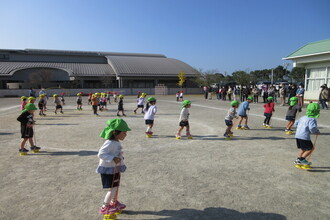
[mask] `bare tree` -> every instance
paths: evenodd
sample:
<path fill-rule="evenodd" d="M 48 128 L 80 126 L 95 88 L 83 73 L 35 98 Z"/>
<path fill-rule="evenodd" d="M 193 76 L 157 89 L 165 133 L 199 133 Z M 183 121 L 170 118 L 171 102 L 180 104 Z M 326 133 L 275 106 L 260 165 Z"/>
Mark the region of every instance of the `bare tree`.
<path fill-rule="evenodd" d="M 40 69 L 34 72 L 30 75 L 30 82 L 33 83 L 47 83 L 51 81 L 52 75 L 52 71 L 49 69 Z"/>

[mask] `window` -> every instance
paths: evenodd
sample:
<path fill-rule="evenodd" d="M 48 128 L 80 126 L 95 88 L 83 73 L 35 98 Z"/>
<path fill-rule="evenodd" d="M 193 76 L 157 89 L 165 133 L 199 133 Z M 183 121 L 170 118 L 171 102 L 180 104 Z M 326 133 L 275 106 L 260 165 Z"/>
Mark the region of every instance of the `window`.
<path fill-rule="evenodd" d="M 328 80 L 328 83 L 330 79 L 329 76 L 329 68 L 315 68 L 313 69 L 308 69 L 307 72 L 306 87 L 306 91 L 318 91 L 321 85 L 325 84 Z"/>
<path fill-rule="evenodd" d="M 9 54 L 0 54 L 0 60 L 9 60 Z"/>

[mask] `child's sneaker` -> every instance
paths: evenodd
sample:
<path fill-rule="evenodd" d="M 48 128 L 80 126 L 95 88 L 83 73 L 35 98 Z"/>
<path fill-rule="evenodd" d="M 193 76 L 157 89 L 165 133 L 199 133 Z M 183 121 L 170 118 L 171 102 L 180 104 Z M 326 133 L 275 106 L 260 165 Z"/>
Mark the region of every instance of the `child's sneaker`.
<path fill-rule="evenodd" d="M 300 161 L 301 163 L 301 165 L 310 165 L 313 164 L 305 159 Z"/>
<path fill-rule="evenodd" d="M 239 124 L 236 128 L 236 130 L 238 130 L 242 129 L 242 126 L 240 125 Z"/>
<path fill-rule="evenodd" d="M 178 132 L 176 135 L 176 139 L 181 139 L 181 136 Z"/>
<path fill-rule="evenodd" d="M 229 134 L 225 133 L 223 136 L 226 138 L 230 138 Z"/>
<path fill-rule="evenodd" d="M 99 211 L 99 213 L 104 215 L 109 214 L 113 214 L 119 211 L 119 209 L 118 208 L 113 206 L 114 205 L 104 205 L 106 206 L 102 206 Z"/>
<path fill-rule="evenodd" d="M 246 125 L 245 125 L 241 128 L 244 130 L 250 130 L 250 128 Z"/>
<path fill-rule="evenodd" d="M 119 210 L 117 211 L 122 210 L 126 208 L 126 205 L 122 203 L 121 203 L 117 200 L 116 202 L 112 203 L 110 203 L 110 206 L 112 206 L 117 209 Z"/>
<path fill-rule="evenodd" d="M 285 129 L 285 132 L 291 131 L 289 129 Z"/>
<path fill-rule="evenodd" d="M 270 125 L 266 125 L 266 128 L 272 128 L 272 126 Z"/>
<path fill-rule="evenodd" d="M 22 149 L 24 150 L 20 149 L 19 148 L 19 152 L 24 152 L 22 153 L 29 152 L 29 150 L 25 148 Z"/>
<path fill-rule="evenodd" d="M 263 123 L 263 127 L 267 128 L 265 127 L 267 127 L 266 123 Z"/>
<path fill-rule="evenodd" d="M 298 158 L 293 162 L 297 165 L 301 165 L 301 162 L 299 158 Z"/>
<path fill-rule="evenodd" d="M 40 150 L 42 148 L 35 146 L 30 147 L 31 150 Z"/>
<path fill-rule="evenodd" d="M 121 117 L 121 115 L 117 114 L 118 117 Z"/>
<path fill-rule="evenodd" d="M 123 114 L 124 117 L 127 117 L 125 116 L 127 115 Z"/>
<path fill-rule="evenodd" d="M 136 111 L 137 110 L 134 110 L 134 114 L 137 114 Z"/>

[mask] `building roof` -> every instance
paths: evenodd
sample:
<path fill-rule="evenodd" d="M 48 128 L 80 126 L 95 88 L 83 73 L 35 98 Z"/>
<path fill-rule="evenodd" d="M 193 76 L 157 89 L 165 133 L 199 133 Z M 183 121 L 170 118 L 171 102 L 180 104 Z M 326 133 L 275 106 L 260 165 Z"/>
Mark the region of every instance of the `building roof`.
<path fill-rule="evenodd" d="M 323 40 L 315 42 L 310 43 L 305 45 L 289 55 L 282 59 L 291 59 L 309 56 L 318 55 L 329 53 L 330 53 L 330 39 L 325 39 L 327 40 Z"/>

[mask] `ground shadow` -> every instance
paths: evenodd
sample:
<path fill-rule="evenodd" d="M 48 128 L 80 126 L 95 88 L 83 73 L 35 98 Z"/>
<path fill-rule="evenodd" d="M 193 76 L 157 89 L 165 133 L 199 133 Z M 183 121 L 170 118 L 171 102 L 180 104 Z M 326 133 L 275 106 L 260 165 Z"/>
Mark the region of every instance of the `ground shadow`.
<path fill-rule="evenodd" d="M 16 133 L 12 133 L 0 132 L 0 135 L 12 135 Z"/>
<path fill-rule="evenodd" d="M 312 169 L 309 169 L 305 171 L 312 172 L 320 172 L 318 173 L 325 172 L 330 172 L 330 167 L 316 167 L 312 166 Z"/>
<path fill-rule="evenodd" d="M 89 156 L 96 155 L 99 153 L 96 151 L 67 151 L 53 152 L 43 151 L 38 152 L 40 153 L 33 154 L 36 155 L 43 155 L 60 156 L 75 155 L 82 156 Z"/>
<path fill-rule="evenodd" d="M 37 122 L 39 120 L 63 120 L 63 119 L 56 117 L 58 118 L 54 118 L 46 117 L 48 118 L 44 117 L 40 117 L 36 118 Z"/>
<path fill-rule="evenodd" d="M 39 126 L 42 125 L 58 125 L 62 126 L 71 125 L 80 125 L 77 123 L 56 123 L 52 124 L 48 123 L 49 124 L 38 124 Z"/>
<path fill-rule="evenodd" d="M 190 209 L 172 210 L 163 210 L 158 212 L 154 211 L 124 211 L 123 214 L 132 215 L 147 215 L 162 216 L 158 219 L 167 220 L 199 220 L 203 219 L 208 220 L 228 219 L 229 220 L 268 220 L 272 219 L 273 220 L 286 220 L 286 217 L 282 215 L 274 213 L 251 212 L 243 213 L 232 209 L 211 207 L 212 208 L 207 208 L 203 210 Z M 150 219 L 157 219 L 155 218 L 147 218 Z"/>

